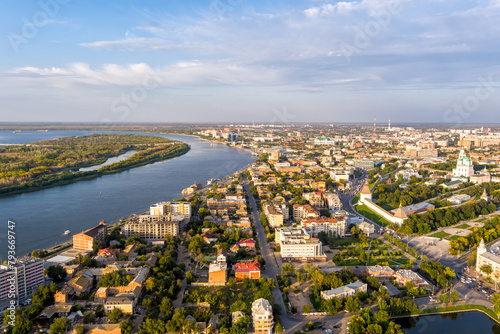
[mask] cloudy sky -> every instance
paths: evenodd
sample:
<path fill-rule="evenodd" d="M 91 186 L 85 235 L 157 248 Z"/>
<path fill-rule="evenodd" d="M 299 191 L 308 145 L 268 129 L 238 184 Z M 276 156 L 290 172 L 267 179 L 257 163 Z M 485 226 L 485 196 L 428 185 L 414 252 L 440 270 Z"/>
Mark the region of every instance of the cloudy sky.
<path fill-rule="evenodd" d="M 51 0 L 29 1 L 2 0 L 0 4 L 0 121 L 24 121 L 157 122 L 370 122 L 376 113 L 378 122 L 427 122 L 450 123 L 500 122 L 500 0 L 361 0 L 357 1 L 287 0 L 170 0 L 158 1 L 136 0 L 97 1 L 83 0 Z"/>

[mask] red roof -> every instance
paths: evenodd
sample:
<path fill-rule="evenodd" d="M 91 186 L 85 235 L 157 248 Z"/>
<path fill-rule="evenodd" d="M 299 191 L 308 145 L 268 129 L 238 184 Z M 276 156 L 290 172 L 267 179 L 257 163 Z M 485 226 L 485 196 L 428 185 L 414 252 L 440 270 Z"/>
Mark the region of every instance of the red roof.
<path fill-rule="evenodd" d="M 260 264 L 257 259 L 252 262 L 239 262 L 235 264 L 235 272 L 250 271 L 260 271 Z"/>

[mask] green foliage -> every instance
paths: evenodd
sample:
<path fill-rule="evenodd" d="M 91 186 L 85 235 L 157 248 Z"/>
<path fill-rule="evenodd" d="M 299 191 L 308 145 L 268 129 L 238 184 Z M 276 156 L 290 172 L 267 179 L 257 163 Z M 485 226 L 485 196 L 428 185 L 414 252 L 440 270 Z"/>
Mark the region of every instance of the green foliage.
<path fill-rule="evenodd" d="M 99 288 L 100 287 L 114 287 L 123 286 L 128 284 L 132 281 L 133 277 L 130 276 L 132 275 L 128 275 L 124 269 L 119 269 L 118 271 L 114 271 L 110 273 L 108 273 L 102 276 L 98 283 Z"/>
<path fill-rule="evenodd" d="M 33 297 L 32 304 L 44 307 L 54 303 L 54 296 L 58 288 L 58 286 L 54 283 L 53 283 L 49 285 L 42 285 L 38 287 L 36 291 L 33 292 L 32 297 Z"/>
<path fill-rule="evenodd" d="M 125 134 L 96 134 L 87 136 L 69 137 L 37 142 L 27 145 L 0 147 L 0 193 L 4 194 L 21 192 L 74 182 L 120 171 L 163 160 L 186 153 L 189 149 L 188 145 L 184 143 L 173 144 L 170 140 L 156 136 L 149 136 Z M 96 170 L 79 172 L 79 168 L 101 164 L 111 157 L 119 155 L 132 150 L 138 151 L 125 160 L 102 167 Z"/>
<path fill-rule="evenodd" d="M 131 319 L 127 319 L 120 322 L 119 326 L 122 332 L 122 334 L 132 334 L 134 329 L 134 324 L 132 320 Z"/>
<path fill-rule="evenodd" d="M 457 254 L 468 250 L 469 248 L 472 249 L 476 248 L 482 239 L 487 243 L 498 238 L 500 235 L 500 220 L 498 217 L 494 217 L 485 222 L 483 227 L 475 227 L 472 232 L 466 236 L 460 237 L 456 240 L 450 240 L 450 253 Z"/>
<path fill-rule="evenodd" d="M 66 270 L 61 266 L 57 265 L 47 267 L 44 271 L 45 275 L 55 282 L 58 283 L 62 281 L 66 278 L 67 274 Z"/>
<path fill-rule="evenodd" d="M 114 324 L 117 323 L 123 314 L 122 310 L 119 308 L 114 308 L 108 315 L 110 322 Z"/>
<path fill-rule="evenodd" d="M 457 276 L 456 275 L 452 268 L 446 267 L 440 263 L 432 260 L 420 264 L 420 269 L 426 273 L 432 280 L 436 281 L 440 288 L 445 288 L 452 283 L 452 279 Z"/>
<path fill-rule="evenodd" d="M 84 325 L 80 323 L 79 323 L 75 325 L 74 324 L 74 329 L 76 333 L 77 334 L 83 334 L 85 332 Z"/>
<path fill-rule="evenodd" d="M 52 324 L 49 329 L 49 334 L 62 334 L 66 332 L 69 328 L 71 324 L 69 320 L 65 317 L 59 317 L 61 318 L 56 318 Z"/>

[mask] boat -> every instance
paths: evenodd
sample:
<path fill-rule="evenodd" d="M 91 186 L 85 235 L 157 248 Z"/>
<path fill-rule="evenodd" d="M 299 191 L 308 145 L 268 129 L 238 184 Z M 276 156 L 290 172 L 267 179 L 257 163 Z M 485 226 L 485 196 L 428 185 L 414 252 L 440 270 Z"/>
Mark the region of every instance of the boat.
<path fill-rule="evenodd" d="M 67 235 L 71 233 L 71 231 L 69 230 L 67 230 L 62 234 Z"/>

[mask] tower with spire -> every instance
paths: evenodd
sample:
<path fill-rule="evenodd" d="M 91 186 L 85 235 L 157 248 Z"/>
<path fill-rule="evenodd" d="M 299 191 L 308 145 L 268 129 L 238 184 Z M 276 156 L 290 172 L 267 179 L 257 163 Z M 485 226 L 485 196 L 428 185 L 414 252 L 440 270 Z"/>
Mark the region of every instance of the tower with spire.
<path fill-rule="evenodd" d="M 396 223 L 398 223 L 400 226 L 407 218 L 407 216 L 405 212 L 401 203 L 400 203 L 399 207 L 395 213 L 394 216 Z"/>
<path fill-rule="evenodd" d="M 360 194 L 360 202 L 362 203 L 366 200 L 372 201 L 372 194 L 369 186 L 368 179 L 367 180 L 366 178 L 365 183 L 362 188 Z"/>
<path fill-rule="evenodd" d="M 491 201 L 490 200 L 488 195 L 487 192 L 486 188 L 485 187 L 483 193 L 480 198 L 481 200 L 485 200 L 487 202 Z"/>

